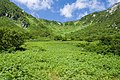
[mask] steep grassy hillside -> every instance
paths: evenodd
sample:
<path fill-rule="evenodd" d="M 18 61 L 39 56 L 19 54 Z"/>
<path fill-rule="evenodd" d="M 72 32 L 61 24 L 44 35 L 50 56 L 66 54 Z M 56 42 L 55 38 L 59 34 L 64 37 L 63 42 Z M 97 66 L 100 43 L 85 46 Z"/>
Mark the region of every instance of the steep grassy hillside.
<path fill-rule="evenodd" d="M 18 7 L 13 3 L 8 0 L 0 0 L 0 27 L 4 27 L 17 28 L 15 29 L 19 28 L 17 29 L 21 28 L 29 32 L 32 36 L 37 37 L 46 37 L 51 35 L 52 33 L 52 32 L 48 26 L 50 24 L 56 24 L 57 22 L 50 21 L 41 19 L 37 19 L 34 17 L 28 14 L 23 10 Z"/>
<path fill-rule="evenodd" d="M 86 16 L 77 21 L 73 21 L 62 23 L 64 24 L 56 25 L 50 29 L 53 29 L 56 34 L 61 36 L 57 37 L 60 38 L 57 40 L 61 39 L 66 38 L 66 40 L 84 40 L 91 41 L 98 40 L 100 37 L 105 36 L 112 35 L 110 36 L 115 36 L 120 34 L 120 3 L 115 4 L 113 7 L 112 7 L 104 11 L 98 12 L 93 13 Z"/>
<path fill-rule="evenodd" d="M 112 36 L 120 34 L 120 3 L 115 4 L 112 8 L 110 8 L 107 10 L 99 12 L 96 12 L 88 15 L 77 21 L 73 22 L 73 25 L 77 25 L 75 26 L 82 24 L 82 26 L 86 26 L 84 28 L 75 32 L 73 32 L 69 35 L 67 36 L 70 36 L 72 39 L 77 40 L 86 40 L 93 39 L 97 39 L 101 36 L 105 36 L 110 35 Z M 71 22 L 68 22 L 69 25 Z"/>
<path fill-rule="evenodd" d="M 71 24 L 71 22 L 64 23 L 66 24 L 69 25 L 74 26 L 79 26 L 82 28 L 78 30 L 65 35 L 65 39 L 68 40 L 88 41 L 89 42 L 95 41 L 99 41 L 99 43 L 95 45 L 94 46 L 87 43 L 86 45 L 81 44 L 77 46 L 84 47 L 87 51 L 96 52 L 102 54 L 107 54 L 111 53 L 115 54 L 120 55 L 120 3 L 115 4 L 113 7 L 112 7 L 104 11 L 98 12 L 93 13 L 88 15 L 77 21 L 73 22 L 72 21 L 72 25 Z M 64 40 L 63 37 L 62 40 Z"/>
<path fill-rule="evenodd" d="M 107 10 L 99 12 L 96 12 L 88 15 L 77 21 L 74 21 L 62 23 L 54 21 L 52 21 L 41 19 L 34 18 L 34 17 L 28 14 L 18 7 L 13 3 L 8 0 L 0 0 L 0 27 L 10 27 L 18 29 L 21 28 L 25 30 L 30 33 L 30 35 L 34 36 L 34 38 L 43 37 L 48 37 L 48 35 L 51 39 L 58 38 L 58 40 L 62 39 L 63 38 L 67 40 L 93 40 L 97 39 L 101 36 L 108 35 L 116 35 L 120 34 L 120 3 L 115 4 L 112 8 L 110 8 Z"/>
<path fill-rule="evenodd" d="M 81 27 L 74 25 L 76 26 L 72 25 L 73 26 L 69 25 L 66 25 L 68 24 L 54 21 L 52 21 L 42 19 L 38 19 L 28 14 L 23 10 L 18 7 L 13 3 L 8 0 L 0 0 L 0 7 L 1 5 L 0 10 L 0 27 L 5 27 L 18 29 L 22 29 L 26 31 L 32 36 L 34 37 L 32 38 L 48 37 L 52 39 L 54 39 L 54 37 L 58 36 L 65 37 L 65 34 L 70 34 L 68 33 L 74 32 L 80 29 L 81 29 Z M 70 25 L 72 23 L 71 21 Z"/>

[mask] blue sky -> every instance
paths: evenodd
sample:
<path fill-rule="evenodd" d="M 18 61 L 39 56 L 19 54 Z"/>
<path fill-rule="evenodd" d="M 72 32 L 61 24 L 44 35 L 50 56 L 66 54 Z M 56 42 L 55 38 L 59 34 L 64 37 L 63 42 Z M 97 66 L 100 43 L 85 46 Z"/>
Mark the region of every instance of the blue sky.
<path fill-rule="evenodd" d="M 110 7 L 114 4 L 118 2 L 120 2 L 120 0 L 11 0 L 9 1 L 13 2 L 21 8 L 26 12 L 34 16 L 34 17 L 41 18 L 49 20 L 51 20 L 63 22 L 75 20 L 77 20 L 84 16 L 97 11 L 101 11 L 106 9 Z"/>

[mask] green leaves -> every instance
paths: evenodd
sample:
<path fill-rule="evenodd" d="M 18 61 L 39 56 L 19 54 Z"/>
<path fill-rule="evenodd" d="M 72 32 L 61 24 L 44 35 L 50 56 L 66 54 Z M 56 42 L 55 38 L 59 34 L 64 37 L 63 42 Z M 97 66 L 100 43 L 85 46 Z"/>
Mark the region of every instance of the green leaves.
<path fill-rule="evenodd" d="M 119 74 L 120 72 L 120 57 L 116 55 L 117 56 L 111 55 L 105 55 L 97 54 L 93 52 L 86 52 L 82 50 L 79 48 L 80 46 L 84 47 L 84 45 L 82 45 L 82 43 L 87 45 L 87 46 L 91 45 L 95 45 L 98 43 L 89 44 L 85 42 L 75 41 L 64 41 L 66 42 L 58 41 L 41 41 L 33 42 L 28 41 L 24 46 L 28 49 L 25 51 L 16 51 L 16 54 L 0 54 L 0 80 L 55 80 L 80 80 L 114 80 L 112 79 L 119 80 L 120 78 Z M 79 46 L 78 47 L 74 46 L 76 45 L 79 44 Z"/>
<path fill-rule="evenodd" d="M 24 32 L 20 31 L 22 32 L 19 31 L 6 28 L 1 28 L 0 31 L 0 49 L 2 50 L 15 49 L 19 48 L 24 42 L 25 38 Z"/>

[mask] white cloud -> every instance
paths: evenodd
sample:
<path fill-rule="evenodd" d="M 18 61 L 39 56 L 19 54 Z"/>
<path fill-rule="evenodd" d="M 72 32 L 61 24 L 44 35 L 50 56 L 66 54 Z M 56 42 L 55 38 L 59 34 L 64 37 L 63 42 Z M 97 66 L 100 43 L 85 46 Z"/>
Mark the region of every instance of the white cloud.
<path fill-rule="evenodd" d="M 86 13 L 80 13 L 77 19 L 79 19 L 89 14 L 87 13 L 89 12 L 84 12 Z"/>
<path fill-rule="evenodd" d="M 25 5 L 30 9 L 36 10 L 49 9 L 50 9 L 53 3 L 53 0 L 12 0 L 18 2 Z"/>
<path fill-rule="evenodd" d="M 104 4 L 103 3 L 98 1 L 99 0 L 93 0 L 89 2 L 89 6 L 88 7 L 91 12 L 95 11 L 99 11 L 104 10 L 106 9 Z"/>
<path fill-rule="evenodd" d="M 120 2 L 120 0 L 107 0 L 108 4 L 109 2 L 109 6 L 110 6 L 116 3 Z"/>
<path fill-rule="evenodd" d="M 75 4 L 75 8 L 80 9 L 86 8 L 88 5 L 87 1 L 88 2 L 87 0 L 78 0 L 73 4 Z"/>
<path fill-rule="evenodd" d="M 65 5 L 63 9 L 62 7 L 60 10 L 60 14 L 65 17 L 67 18 L 71 18 L 73 15 L 72 14 L 76 9 L 80 9 L 88 7 L 87 6 L 87 4 L 83 4 L 87 1 L 85 0 L 78 0 L 74 3 Z"/>
<path fill-rule="evenodd" d="M 113 5 L 116 1 L 117 0 L 110 0 L 106 1 L 109 3 L 109 6 Z"/>
<path fill-rule="evenodd" d="M 68 18 L 73 16 L 72 15 L 72 14 L 74 10 L 74 4 L 70 5 L 71 4 L 66 4 L 68 5 L 65 5 L 63 9 L 60 9 L 61 16 L 62 15 L 63 15 Z"/>
<path fill-rule="evenodd" d="M 106 9 L 106 7 L 104 3 L 104 0 L 103 2 L 100 0 L 76 0 L 76 2 L 73 2 L 75 3 L 65 5 L 64 7 L 60 9 L 60 14 L 65 17 L 68 18 L 74 17 L 73 16 L 74 11 L 78 10 L 87 9 L 89 10 L 89 14 L 90 13 L 97 11 L 101 11 Z M 109 6 L 110 6 L 118 2 L 120 2 L 120 0 L 107 0 L 108 4 L 109 2 Z"/>

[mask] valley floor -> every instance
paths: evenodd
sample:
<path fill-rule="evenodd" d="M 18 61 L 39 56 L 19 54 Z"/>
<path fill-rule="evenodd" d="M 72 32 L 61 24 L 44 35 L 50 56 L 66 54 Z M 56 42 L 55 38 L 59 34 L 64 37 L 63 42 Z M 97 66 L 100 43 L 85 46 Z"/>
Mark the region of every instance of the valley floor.
<path fill-rule="evenodd" d="M 28 42 L 24 45 L 22 46 L 26 48 L 26 50 L 24 51 L 19 51 L 11 53 L 5 53 L 7 54 L 1 53 L 0 56 L 0 80 L 120 80 L 120 57 L 116 55 L 105 55 L 97 54 L 93 52 L 86 52 L 82 50 L 84 49 L 76 46 L 76 45 L 82 42 L 76 41 L 68 41 L 64 42 L 60 41 L 48 41 L 46 42 Z"/>

